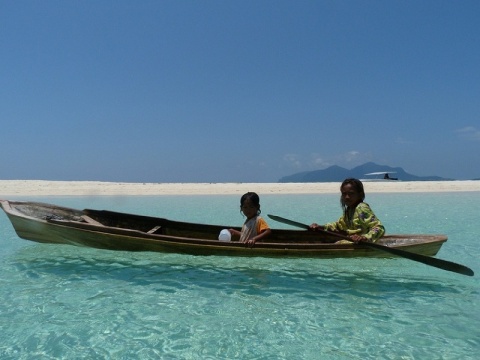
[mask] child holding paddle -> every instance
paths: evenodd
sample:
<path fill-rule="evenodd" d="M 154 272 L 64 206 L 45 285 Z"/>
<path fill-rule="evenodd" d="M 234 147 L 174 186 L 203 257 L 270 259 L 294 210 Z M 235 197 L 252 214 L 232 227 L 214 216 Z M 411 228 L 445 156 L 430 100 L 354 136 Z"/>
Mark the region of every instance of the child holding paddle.
<path fill-rule="evenodd" d="M 365 196 L 363 184 L 359 179 L 348 178 L 342 182 L 340 189 L 341 193 L 340 201 L 343 210 L 343 214 L 338 221 L 326 224 L 322 226 L 314 223 L 309 226 L 314 231 L 318 229 L 328 231 L 340 232 L 346 234 L 355 243 L 362 241 L 367 242 L 375 242 L 384 235 L 385 231 L 384 227 L 380 221 L 375 215 L 368 204 L 364 202 Z"/>
<path fill-rule="evenodd" d="M 268 236 L 272 232 L 264 219 L 260 215 L 261 212 L 259 196 L 253 192 L 248 192 L 242 196 L 240 202 L 240 210 L 247 218 L 240 231 L 233 229 L 229 229 L 230 234 L 240 236 L 240 242 L 246 243 L 249 246 L 253 246 L 255 242 Z"/>

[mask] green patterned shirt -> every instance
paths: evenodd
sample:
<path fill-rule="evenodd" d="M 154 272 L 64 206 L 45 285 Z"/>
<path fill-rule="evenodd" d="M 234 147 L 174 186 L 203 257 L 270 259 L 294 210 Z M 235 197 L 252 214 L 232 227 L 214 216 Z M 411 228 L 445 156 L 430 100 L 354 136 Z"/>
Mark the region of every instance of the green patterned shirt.
<path fill-rule="evenodd" d="M 375 242 L 384 235 L 385 229 L 381 222 L 375 215 L 367 203 L 361 202 L 356 207 L 350 220 L 346 214 L 342 215 L 337 222 L 328 223 L 324 225 L 325 230 L 330 231 L 344 231 L 349 235 L 357 234 L 365 237 L 369 242 Z"/>

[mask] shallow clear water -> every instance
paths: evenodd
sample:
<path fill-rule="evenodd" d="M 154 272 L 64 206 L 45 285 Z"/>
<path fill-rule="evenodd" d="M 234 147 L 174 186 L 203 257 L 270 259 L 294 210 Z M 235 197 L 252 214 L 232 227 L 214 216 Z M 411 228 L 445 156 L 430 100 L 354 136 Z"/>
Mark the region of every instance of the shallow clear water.
<path fill-rule="evenodd" d="M 363 359 L 367 358 L 400 359 L 475 359 L 480 351 L 480 294 L 479 237 L 480 192 L 470 193 L 405 194 L 370 194 L 367 199 L 390 233 L 445 233 L 450 237 L 437 256 L 469 266 L 476 272 L 476 277 L 466 277 L 404 259 L 283 259 L 208 257 L 170 254 L 116 252 L 60 245 L 43 245 L 19 239 L 5 215 L 0 213 L 0 299 L 0 359 L 133 359 Z M 172 219 L 219 224 L 239 225 L 243 222 L 237 196 L 158 196 L 154 197 L 36 197 L 15 199 L 42 201 L 70 207 L 104 209 L 167 217 Z M 340 211 L 337 195 L 261 195 L 263 214 L 271 213 L 306 223 L 331 221 L 339 217 Z M 267 219 L 272 228 L 288 227 Z"/>

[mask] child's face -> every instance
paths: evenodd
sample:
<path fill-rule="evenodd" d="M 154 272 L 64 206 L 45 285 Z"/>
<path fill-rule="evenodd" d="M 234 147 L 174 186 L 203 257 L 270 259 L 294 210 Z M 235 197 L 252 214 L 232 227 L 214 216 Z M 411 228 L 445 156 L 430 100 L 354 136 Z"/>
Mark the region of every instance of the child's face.
<path fill-rule="evenodd" d="M 257 215 L 258 211 L 259 208 L 253 204 L 251 200 L 250 199 L 246 199 L 241 207 L 241 210 L 248 219 L 249 219 Z"/>
<path fill-rule="evenodd" d="M 345 184 L 341 189 L 341 194 L 343 202 L 347 207 L 354 206 L 355 206 L 362 201 L 361 195 L 352 184 Z"/>

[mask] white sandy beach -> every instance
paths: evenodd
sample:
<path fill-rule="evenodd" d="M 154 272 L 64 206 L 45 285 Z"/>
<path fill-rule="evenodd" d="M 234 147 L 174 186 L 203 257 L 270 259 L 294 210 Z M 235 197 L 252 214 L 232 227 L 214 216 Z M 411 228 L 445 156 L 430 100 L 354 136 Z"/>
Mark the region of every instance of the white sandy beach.
<path fill-rule="evenodd" d="M 16 196 L 78 196 L 165 195 L 215 195 L 242 194 L 249 191 L 254 191 L 260 194 L 312 194 L 339 193 L 340 182 L 320 183 L 132 183 L 85 181 L 56 181 L 34 180 L 0 180 L 0 197 L 5 199 Z M 392 182 L 364 182 L 366 193 L 388 193 L 437 192 L 480 191 L 480 181 L 419 181 L 413 182 Z"/>

